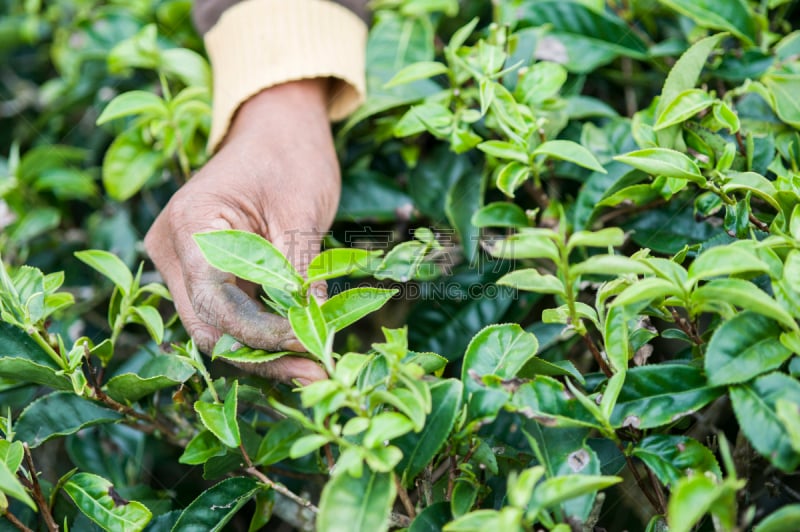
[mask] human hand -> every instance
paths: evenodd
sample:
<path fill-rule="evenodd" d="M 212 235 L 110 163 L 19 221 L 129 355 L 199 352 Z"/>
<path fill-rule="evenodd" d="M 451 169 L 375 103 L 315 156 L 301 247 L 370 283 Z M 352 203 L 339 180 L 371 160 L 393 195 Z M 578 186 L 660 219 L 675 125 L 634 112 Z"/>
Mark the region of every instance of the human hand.
<path fill-rule="evenodd" d="M 336 212 L 341 187 L 339 170 L 326 109 L 327 79 L 314 79 L 287 83 L 263 91 L 242 105 L 220 150 L 192 179 L 177 191 L 159 215 L 145 237 L 145 248 L 167 284 L 183 324 L 202 352 L 210 352 L 221 335 L 227 333 L 251 347 L 274 351 L 285 350 L 306 351 L 294 335 L 287 320 L 267 312 L 255 298 L 255 287 L 210 266 L 192 238 L 193 234 L 212 230 L 235 229 L 256 233 L 271 241 L 301 273 L 305 274 L 309 262 L 319 252 L 321 235 L 330 227 Z M 325 371 L 311 360 L 288 356 L 266 364 L 244 364 L 239 367 L 269 378 L 305 383 L 327 377 Z M 325 285 L 322 281 L 310 289 L 317 299 L 325 299 Z"/>

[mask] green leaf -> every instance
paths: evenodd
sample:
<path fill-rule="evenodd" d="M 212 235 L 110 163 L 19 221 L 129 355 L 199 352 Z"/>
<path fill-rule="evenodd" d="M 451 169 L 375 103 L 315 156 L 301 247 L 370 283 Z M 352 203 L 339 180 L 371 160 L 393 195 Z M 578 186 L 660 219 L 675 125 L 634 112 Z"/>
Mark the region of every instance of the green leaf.
<path fill-rule="evenodd" d="M 502 525 L 505 524 L 501 519 L 501 512 L 494 510 L 477 510 L 464 515 L 448 523 L 441 529 L 445 532 L 481 532 L 487 530 L 494 530 L 503 529 Z M 516 529 L 520 529 L 518 521 L 521 521 L 521 516 L 517 515 L 517 522 L 513 523 L 512 526 L 516 525 Z M 516 515 L 520 513 L 519 509 L 514 509 L 509 506 L 504 509 L 515 511 Z"/>
<path fill-rule="evenodd" d="M 435 265 L 425 262 L 425 257 L 430 249 L 428 244 L 421 243 L 417 239 L 403 242 L 393 247 L 386 255 L 374 273 L 374 277 L 379 280 L 390 279 L 400 282 L 406 282 L 419 276 L 427 277 L 436 272 Z"/>
<path fill-rule="evenodd" d="M 162 71 L 169 76 L 173 76 L 181 80 L 186 86 L 193 87 L 210 87 L 211 73 L 207 62 L 204 57 L 195 51 L 185 48 L 171 48 L 161 52 L 160 65 Z"/>
<path fill-rule="evenodd" d="M 554 242 L 555 234 L 551 229 L 529 229 L 525 228 L 513 235 L 501 240 L 491 240 L 482 242 L 484 247 L 495 258 L 512 259 L 546 258 L 558 263 L 560 255 L 558 248 Z"/>
<path fill-rule="evenodd" d="M 37 512 L 37 506 L 28 494 L 16 475 L 17 468 L 11 469 L 5 461 L 0 460 L 0 505 L 3 501 L 3 494 L 10 496 L 22 502 Z M 0 507 L 0 511 L 5 510 L 5 508 Z M 0 443 L 6 443 L 3 439 Z"/>
<path fill-rule="evenodd" d="M 48 386 L 57 389 L 68 390 L 72 388 L 68 377 L 60 372 L 60 368 L 52 358 L 29 336 L 22 330 L 15 326 L 4 321 L 0 321 L 0 377 L 11 379 L 17 382 L 31 382 Z"/>
<path fill-rule="evenodd" d="M 722 475 L 714 454 L 706 447 L 699 442 L 686 436 L 676 435 L 652 434 L 641 440 L 633 450 L 633 456 L 642 460 L 665 486 L 672 487 L 684 476 L 702 475 L 709 471 L 714 474 L 718 480 L 722 481 Z"/>
<path fill-rule="evenodd" d="M 796 128 L 800 128 L 800 104 L 795 96 L 800 88 L 800 76 L 796 75 L 784 74 L 775 72 L 764 77 L 763 81 L 773 96 L 775 112 L 782 121 Z"/>
<path fill-rule="evenodd" d="M 731 245 L 717 246 L 709 249 L 700 254 L 693 262 L 688 269 L 689 277 L 689 283 L 693 284 L 699 280 L 748 272 L 769 273 L 769 266 L 755 255 L 748 247 Z"/>
<path fill-rule="evenodd" d="M 368 287 L 359 287 L 336 294 L 321 305 L 321 310 L 325 323 L 335 331 L 339 331 L 380 308 L 399 292 L 395 289 L 384 289 Z"/>
<path fill-rule="evenodd" d="M 395 74 L 383 87 L 387 89 L 400 85 L 446 73 L 448 72 L 448 67 L 442 63 L 434 61 L 422 61 L 408 65 Z"/>
<path fill-rule="evenodd" d="M 594 10 L 580 2 L 563 2 L 556 0 L 543 0 L 532 4 L 517 2 L 501 4 L 501 21 L 515 25 L 521 23 L 527 26 L 551 28 L 547 35 L 555 40 L 566 49 L 565 67 L 571 71 L 588 72 L 614 59 L 615 55 L 623 55 L 635 58 L 644 59 L 647 53 L 647 46 L 636 33 L 631 32 L 624 20 L 610 12 Z M 596 58 L 593 62 L 580 55 Z"/>
<path fill-rule="evenodd" d="M 707 304 L 721 302 L 739 307 L 745 310 L 750 310 L 774 319 L 786 327 L 794 330 L 798 330 L 798 325 L 789 313 L 777 302 L 751 282 L 740 279 L 729 278 L 713 280 L 698 288 L 692 293 L 691 300 L 693 307 L 714 309 L 713 305 Z"/>
<path fill-rule="evenodd" d="M 389 517 L 396 494 L 394 475 L 390 473 L 376 473 L 366 470 L 360 478 L 355 478 L 344 472 L 333 477 L 326 485 L 322 492 L 316 525 L 319 532 L 331 532 L 341 530 L 344 524 L 349 532 L 380 532 L 388 529 Z"/>
<path fill-rule="evenodd" d="M 687 180 L 702 185 L 707 182 L 697 166 L 689 157 L 680 152 L 665 148 L 647 148 L 619 156 L 614 157 L 615 160 L 622 162 L 656 177 L 661 176 Z"/>
<path fill-rule="evenodd" d="M 158 309 L 149 305 L 133 306 L 131 310 L 133 313 L 129 319 L 134 322 L 145 326 L 152 339 L 159 345 L 163 340 L 164 330 L 164 324 Z"/>
<path fill-rule="evenodd" d="M 563 296 L 565 292 L 564 286 L 561 280 L 551 274 L 543 275 L 534 268 L 525 268 L 516 270 L 505 275 L 498 280 L 496 284 L 513 287 L 518 290 L 523 290 L 543 294 L 554 294 Z"/>
<path fill-rule="evenodd" d="M 222 230 L 193 235 L 207 261 L 214 267 L 225 272 L 231 273 L 242 279 L 266 286 L 293 293 L 301 288 L 303 280 L 291 264 L 275 246 L 262 237 L 250 232 L 234 230 Z"/>
<path fill-rule="evenodd" d="M 675 296 L 681 293 L 680 288 L 674 285 L 672 282 L 657 278 L 646 278 L 634 283 L 618 295 L 614 300 L 612 305 L 617 306 L 623 306 L 645 301 L 651 302 L 657 300 L 662 299 L 668 296 Z"/>
<path fill-rule="evenodd" d="M 115 255 L 107 251 L 99 250 L 87 250 L 75 252 L 75 256 L 80 260 L 94 269 L 112 281 L 117 288 L 125 295 L 129 295 L 133 284 L 133 276 L 127 266 Z"/>
<path fill-rule="evenodd" d="M 211 431 L 203 430 L 195 435 L 189 442 L 179 459 L 179 463 L 191 465 L 202 465 L 212 458 L 226 454 L 227 450 L 216 436 Z"/>
<path fill-rule="evenodd" d="M 289 311 L 288 318 L 297 337 L 306 349 L 311 353 L 317 356 L 327 367 L 331 367 L 329 339 L 333 334 L 333 329 L 325 320 L 324 314 L 313 296 L 307 306 L 292 307 Z"/>
<path fill-rule="evenodd" d="M 507 202 L 494 202 L 483 207 L 474 213 L 471 220 L 472 225 L 479 228 L 486 227 L 526 227 L 530 225 L 530 221 L 522 208 L 513 203 Z"/>
<path fill-rule="evenodd" d="M 800 405 L 784 399 L 778 399 L 776 402 L 776 413 L 790 437 L 792 447 L 796 452 L 800 453 Z"/>
<path fill-rule="evenodd" d="M 376 262 L 374 258 L 382 254 L 380 250 L 375 251 L 353 248 L 335 248 L 322 252 L 309 263 L 306 284 L 322 280 L 345 276 L 355 272 L 363 274 L 370 274 Z"/>
<path fill-rule="evenodd" d="M 213 403 L 207 403 L 200 401 L 194 402 L 194 409 L 198 414 L 204 426 L 209 430 L 225 445 L 232 448 L 238 448 L 241 443 L 241 438 L 237 419 L 238 397 L 238 381 L 234 381 L 223 404 Z"/>
<path fill-rule="evenodd" d="M 577 427 L 581 428 L 592 427 L 601 428 L 598 422 L 590 412 L 573 396 L 568 391 L 562 383 L 550 377 L 539 375 L 532 380 L 521 385 L 514 394 L 511 404 L 513 405 L 514 410 L 546 427 Z"/>
<path fill-rule="evenodd" d="M 632 356 L 630 341 L 630 334 L 628 322 L 628 317 L 624 309 L 619 306 L 611 306 L 608 311 L 603 329 L 603 337 L 606 349 L 609 364 L 615 373 L 623 373 L 627 371 L 629 361 Z"/>
<path fill-rule="evenodd" d="M 103 184 L 110 197 L 118 201 L 124 201 L 136 194 L 161 167 L 164 162 L 164 156 L 159 150 L 155 150 L 143 138 L 143 133 L 139 128 L 131 127 L 115 138 L 111 145 L 106 152 L 103 160 L 102 175 Z"/>
<path fill-rule="evenodd" d="M 570 266 L 570 274 L 575 275 L 594 274 L 616 276 L 624 274 L 643 274 L 652 273 L 651 269 L 641 262 L 622 255 L 609 255 L 594 255 L 582 262 Z"/>
<path fill-rule="evenodd" d="M 538 508 L 549 508 L 573 498 L 599 491 L 622 481 L 620 477 L 585 475 L 564 475 L 550 478 L 545 480 L 535 488 L 531 504 Z"/>
<path fill-rule="evenodd" d="M 408 433 L 392 442 L 403 452 L 403 457 L 397 467 L 397 471 L 401 472 L 403 484 L 407 486 L 412 486 L 415 478 L 425 468 L 441 449 L 447 441 L 461 407 L 461 399 L 463 392 L 463 387 L 461 382 L 455 379 L 446 379 L 430 386 L 432 409 L 425 419 L 422 430 L 417 433 Z"/>
<path fill-rule="evenodd" d="M 615 428 L 629 426 L 641 429 L 653 428 L 672 423 L 695 412 L 721 395 L 724 390 L 707 386 L 705 377 L 700 370 L 689 366 L 674 364 L 658 364 L 629 369 L 611 418 L 611 423 Z"/>
<path fill-rule="evenodd" d="M 15 427 L 16 439 L 27 442 L 31 447 L 36 447 L 48 440 L 55 437 L 72 434 L 82 429 L 93 425 L 116 422 L 122 417 L 119 413 L 91 402 L 76 395 L 72 392 L 55 392 L 31 402 L 22 412 L 17 420 Z"/>
<path fill-rule="evenodd" d="M 524 164 L 529 163 L 529 157 L 527 151 L 523 148 L 510 142 L 497 140 L 489 140 L 478 145 L 477 148 L 487 154 L 502 160 L 512 160 Z"/>
<path fill-rule="evenodd" d="M 580 247 L 596 247 L 603 248 L 620 246 L 624 243 L 625 237 L 623 229 L 615 227 L 611 227 L 595 231 L 578 231 L 572 234 L 567 243 L 567 249 L 570 250 Z"/>
<path fill-rule="evenodd" d="M 531 170 L 527 163 L 522 163 L 513 161 L 503 166 L 497 174 L 496 183 L 497 187 L 507 196 L 513 198 L 516 189 L 520 187 L 529 177 Z"/>
<path fill-rule="evenodd" d="M 271 352 L 251 348 L 242 344 L 232 336 L 227 334 L 223 334 L 215 345 L 212 352 L 212 360 L 219 358 L 237 362 L 251 364 L 269 362 L 281 358 L 293 352 L 289 351 Z"/>
<path fill-rule="evenodd" d="M 441 532 L 443 527 L 453 519 L 450 509 L 450 504 L 446 501 L 442 501 L 431 504 L 418 513 L 408 529 L 408 532 Z"/>
<path fill-rule="evenodd" d="M 792 352 L 781 344 L 780 339 L 781 329 L 775 321 L 764 316 L 746 310 L 725 322 L 715 330 L 707 348 L 704 365 L 710 385 L 736 384 L 748 381 L 757 376 L 777 368 L 792 355 Z"/>
<path fill-rule="evenodd" d="M 655 112 L 656 117 L 661 116 L 666 108 L 684 91 L 694 88 L 697 83 L 703 68 L 710 54 L 725 34 L 719 34 L 702 39 L 696 43 L 679 58 L 667 76 Z M 675 127 L 660 131 L 657 136 L 659 144 L 665 147 L 673 147 L 678 144 L 679 128 Z"/>
<path fill-rule="evenodd" d="M 479 486 L 472 481 L 459 479 L 455 483 L 451 498 L 451 509 L 453 517 L 458 517 L 467 513 L 471 509 L 475 502 L 478 494 Z"/>
<path fill-rule="evenodd" d="M 784 532 L 797 525 L 800 521 L 800 504 L 791 504 L 785 506 L 765 517 L 753 530 L 753 532 Z"/>
<path fill-rule="evenodd" d="M 177 385 L 186 381 L 196 372 L 189 363 L 174 355 L 152 357 L 135 373 L 126 373 L 114 376 L 105 385 L 106 393 L 117 401 L 134 402 L 161 389 Z"/>
<path fill-rule="evenodd" d="M 225 530 L 225 526 L 230 520 L 254 494 L 265 488 L 256 481 L 249 477 L 234 477 L 223 480 L 202 493 L 183 511 L 172 529 L 175 532 L 214 532 Z"/>
<path fill-rule="evenodd" d="M 289 457 L 291 448 L 294 442 L 301 437 L 303 433 L 303 429 L 296 421 L 289 419 L 284 419 L 272 426 L 263 439 L 254 458 L 254 463 L 258 465 L 269 465 L 285 459 Z"/>
<path fill-rule="evenodd" d="M 662 0 L 660 1 L 680 13 L 689 17 L 697 23 L 700 27 L 728 31 L 750 44 L 756 43 L 756 31 L 755 15 L 744 0 L 731 0 L 724 2 L 719 2 L 712 0 Z"/>
<path fill-rule="evenodd" d="M 721 493 L 721 487 L 708 477 L 701 475 L 693 475 L 695 476 L 682 478 L 673 489 L 668 504 L 668 519 L 670 532 L 690 532 L 695 524 L 708 512 Z"/>
<path fill-rule="evenodd" d="M 124 500 L 115 490 L 111 482 L 99 476 L 89 473 L 76 473 L 66 482 L 63 488 L 79 509 L 83 513 L 106 531 L 135 532 L 143 530 L 152 517 L 150 510 L 139 502 Z"/>
<path fill-rule="evenodd" d="M 762 376 L 747 384 L 731 387 L 730 395 L 735 414 L 742 430 L 755 449 L 777 467 L 786 472 L 791 472 L 800 465 L 800 454 L 793 449 L 790 434 L 785 430 L 776 410 L 776 402 L 781 399 L 800 404 L 800 382 L 779 372 Z"/>
<path fill-rule="evenodd" d="M 527 361 L 535 356 L 538 348 L 538 341 L 532 333 L 525 332 L 518 324 L 498 324 L 488 326 L 477 333 L 471 341 L 465 353 L 462 371 L 462 380 L 465 384 L 465 394 L 480 389 L 474 378 L 492 375 L 504 379 L 509 379 L 514 377 Z"/>
<path fill-rule="evenodd" d="M 24 447 L 21 441 L 10 442 L 4 439 L 0 441 L 0 462 L 5 463 L 8 467 L 10 471 L 15 472 L 21 465 L 24 458 Z"/>
<path fill-rule="evenodd" d="M 562 65 L 549 61 L 539 61 L 529 67 L 525 73 L 520 75 L 514 94 L 518 100 L 535 106 L 540 106 L 550 98 L 558 97 L 559 92 L 567 81 L 568 73 Z M 581 103 L 592 105 L 588 98 Z"/>
<path fill-rule="evenodd" d="M 728 178 L 722 186 L 722 190 L 727 193 L 736 192 L 741 192 L 745 193 L 749 192 L 770 204 L 777 211 L 782 211 L 782 207 L 776 198 L 778 193 L 773 182 L 761 175 L 754 172 L 729 172 L 725 175 Z"/>
<path fill-rule="evenodd" d="M 547 158 L 555 159 L 570 162 L 577 165 L 604 174 L 608 172 L 605 169 L 591 152 L 576 142 L 564 140 L 552 140 L 543 143 L 536 148 L 533 152 L 533 157 L 541 155 Z"/>
<path fill-rule="evenodd" d="M 663 111 L 657 118 L 653 130 L 658 131 L 684 122 L 693 116 L 714 104 L 715 100 L 707 91 L 699 89 L 688 89 L 678 94 L 668 105 L 664 107 Z"/>
<path fill-rule="evenodd" d="M 383 445 L 384 441 L 389 441 L 410 432 L 414 429 L 414 425 L 405 415 L 395 412 L 382 412 L 371 418 L 369 426 L 363 438 L 363 444 L 367 447 L 377 447 Z"/>
<path fill-rule="evenodd" d="M 310 434 L 293 441 L 289 451 L 289 457 L 296 459 L 307 456 L 330 442 L 330 438 L 326 436 L 317 434 Z"/>
<path fill-rule="evenodd" d="M 153 118 L 166 116 L 168 111 L 165 102 L 153 93 L 140 90 L 136 90 L 123 93 L 117 96 L 108 103 L 95 123 L 101 125 L 112 120 L 123 117 L 132 115 L 143 114 Z"/>

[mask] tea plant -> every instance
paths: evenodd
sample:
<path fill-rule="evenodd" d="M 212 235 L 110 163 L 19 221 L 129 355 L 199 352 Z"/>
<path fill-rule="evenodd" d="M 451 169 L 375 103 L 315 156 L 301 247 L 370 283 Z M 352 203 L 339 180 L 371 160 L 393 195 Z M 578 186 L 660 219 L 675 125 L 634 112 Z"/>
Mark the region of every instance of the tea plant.
<path fill-rule="evenodd" d="M 174 187 L 168 178 L 186 179 L 207 157 L 202 148 L 208 128 L 208 69 L 185 19 L 188 1 L 105 3 L 75 0 L 45 8 L 34 2 L 6 8 L 10 40 L 0 51 L 15 66 L 34 49 L 38 66 L 14 75 L 42 101 L 39 138 L 23 104 L 3 122 L 13 125 L 2 183 L 4 269 L 0 273 L 0 394 L 5 410 L 0 432 L 0 528 L 171 530 L 288 526 L 303 530 L 594 530 L 790 530 L 800 523 L 797 471 L 800 461 L 800 116 L 794 95 L 800 93 L 800 39 L 796 2 L 578 1 L 441 2 L 376 0 L 367 53 L 369 101 L 336 131 L 343 168 L 343 194 L 336 225 L 303 277 L 266 239 L 234 230 L 194 236 L 209 264 L 258 286 L 264 306 L 288 320 L 307 353 L 260 351 L 225 335 L 206 359 L 170 314 L 169 294 L 141 258 L 138 240 Z M 217 363 L 224 360 L 241 367 L 299 355 L 318 362 L 330 379 L 308 384 L 277 385 Z M 70 132 L 64 117 L 79 115 L 102 128 Z M 330 299 L 320 301 L 310 294 L 312 283 L 329 282 Z M 121 94 L 91 98 L 116 85 Z"/>

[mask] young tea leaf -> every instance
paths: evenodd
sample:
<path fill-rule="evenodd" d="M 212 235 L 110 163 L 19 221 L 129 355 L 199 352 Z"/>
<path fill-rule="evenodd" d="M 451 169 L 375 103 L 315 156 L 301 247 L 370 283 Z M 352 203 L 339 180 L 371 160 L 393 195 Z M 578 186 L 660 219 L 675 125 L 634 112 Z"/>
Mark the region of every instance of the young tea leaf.
<path fill-rule="evenodd" d="M 115 255 L 107 251 L 99 250 L 87 250 L 75 252 L 75 256 L 80 260 L 94 269 L 112 281 L 117 288 L 125 295 L 129 295 L 133 284 L 133 276 L 129 268 Z"/>
<path fill-rule="evenodd" d="M 241 443 L 241 438 L 237 418 L 238 392 L 238 381 L 234 381 L 223 404 L 213 403 L 208 403 L 197 400 L 194 404 L 194 409 L 198 414 L 204 426 L 210 431 L 225 445 L 232 448 L 238 448 Z"/>
<path fill-rule="evenodd" d="M 537 156 L 541 155 L 547 158 L 555 159 L 570 162 L 577 165 L 603 174 L 608 173 L 605 169 L 591 152 L 576 142 L 564 140 L 551 140 L 539 145 L 533 152 L 533 156 Z"/>
<path fill-rule="evenodd" d="M 79 510 L 105 530 L 112 530 L 124 532 L 137 532 L 143 530 L 152 517 L 151 513 L 141 502 L 124 500 L 116 491 L 110 481 L 90 473 L 81 472 L 74 475 L 65 483 L 63 489 L 75 503 Z"/>
<path fill-rule="evenodd" d="M 274 245 L 262 237 L 250 232 L 234 230 L 221 230 L 193 235 L 205 258 L 214 267 L 248 281 L 290 292 L 297 292 L 303 284 L 303 280 L 291 264 Z"/>
<path fill-rule="evenodd" d="M 322 493 L 316 525 L 319 532 L 333 532 L 341 530 L 344 523 L 349 532 L 379 532 L 387 530 L 389 517 L 396 494 L 394 473 L 376 473 L 366 470 L 359 478 L 354 478 L 344 471 L 334 476 L 326 485 Z"/>

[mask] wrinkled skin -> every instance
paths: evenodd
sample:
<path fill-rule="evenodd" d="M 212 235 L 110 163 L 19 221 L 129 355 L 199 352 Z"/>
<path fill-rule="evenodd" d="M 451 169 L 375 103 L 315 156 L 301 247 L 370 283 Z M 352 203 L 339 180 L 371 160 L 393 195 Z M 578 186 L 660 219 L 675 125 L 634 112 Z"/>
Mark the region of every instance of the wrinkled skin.
<path fill-rule="evenodd" d="M 212 268 L 204 259 L 191 235 L 211 230 L 236 229 L 256 233 L 271 241 L 304 274 L 308 263 L 319 251 L 321 233 L 330 227 L 336 211 L 341 187 L 339 169 L 326 112 L 327 80 L 315 79 L 288 83 L 265 90 L 243 104 L 236 116 L 223 146 L 203 168 L 171 198 L 146 235 L 145 247 L 172 294 L 179 315 L 185 327 L 202 351 L 209 353 L 222 333 L 227 333 L 250 346 L 272 351 L 283 350 L 306 351 L 293 334 L 287 320 L 267 312 L 254 297 L 255 289 L 231 275 Z M 315 362 L 297 357 L 285 357 L 268 364 L 242 364 L 244 369 L 269 378 L 304 384 L 327 376 Z M 312 287 L 312 292 L 318 300 L 325 299 L 325 282 Z"/>

